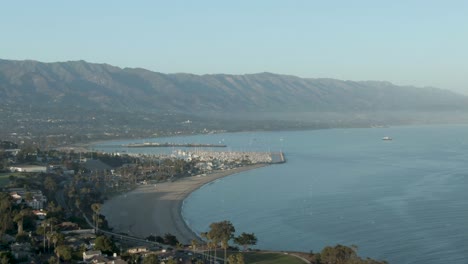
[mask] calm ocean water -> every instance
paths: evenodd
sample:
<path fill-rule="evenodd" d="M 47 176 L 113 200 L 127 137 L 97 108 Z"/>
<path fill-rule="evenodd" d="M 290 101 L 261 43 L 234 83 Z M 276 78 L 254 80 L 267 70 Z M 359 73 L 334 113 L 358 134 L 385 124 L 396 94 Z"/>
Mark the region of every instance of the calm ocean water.
<path fill-rule="evenodd" d="M 359 246 L 359 255 L 386 260 L 392 263 L 468 263 L 468 126 L 459 125 L 400 127 L 363 129 L 338 129 L 292 132 L 263 132 L 208 135 L 165 139 L 151 139 L 158 142 L 225 143 L 233 150 L 261 150 L 284 151 L 288 162 L 280 165 L 274 165 L 221 179 L 207 185 L 192 194 L 184 201 L 183 214 L 190 227 L 197 233 L 207 230 L 209 223 L 222 220 L 230 220 L 239 232 L 254 232 L 259 239 L 257 248 L 279 250 L 320 251 L 325 245 L 346 244 Z M 126 151 L 163 151 L 159 149 L 148 148 L 144 149 L 129 149 Z M 382 136 L 391 136 L 393 141 L 381 141 Z M 120 149 L 102 148 L 108 152 Z M 96 145 L 97 150 L 103 145 Z"/>

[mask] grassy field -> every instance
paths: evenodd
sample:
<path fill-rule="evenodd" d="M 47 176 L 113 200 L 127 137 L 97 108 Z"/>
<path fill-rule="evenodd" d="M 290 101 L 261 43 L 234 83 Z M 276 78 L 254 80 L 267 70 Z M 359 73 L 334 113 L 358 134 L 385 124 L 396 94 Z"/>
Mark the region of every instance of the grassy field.
<path fill-rule="evenodd" d="M 280 253 L 258 252 L 245 252 L 244 255 L 245 263 L 250 264 L 304 264 L 305 262 L 298 258 L 287 254 Z M 223 256 L 222 251 L 218 256 L 218 257 L 222 257 Z M 232 253 L 227 253 L 230 254 Z"/>
<path fill-rule="evenodd" d="M 15 172 L 9 172 L 5 173 L 0 173 L 0 187 L 2 187 L 8 184 L 9 182 L 9 177 L 10 175 L 14 175 L 16 177 L 20 177 L 25 176 L 21 173 Z"/>

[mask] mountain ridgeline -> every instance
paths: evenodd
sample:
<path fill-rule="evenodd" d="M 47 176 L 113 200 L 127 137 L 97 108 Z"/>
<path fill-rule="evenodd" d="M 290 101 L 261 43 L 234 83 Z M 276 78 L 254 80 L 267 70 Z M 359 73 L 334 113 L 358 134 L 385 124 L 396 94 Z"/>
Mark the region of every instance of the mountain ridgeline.
<path fill-rule="evenodd" d="M 7 104 L 41 105 L 51 107 L 67 107 L 71 105 L 85 109 L 152 112 L 171 111 L 186 113 L 207 112 L 227 113 L 234 112 L 303 112 L 396 111 L 433 111 L 464 110 L 468 109 L 468 98 L 450 91 L 433 88 L 420 88 L 404 86 L 397 86 L 387 82 L 367 81 L 358 82 L 329 79 L 309 79 L 292 76 L 266 73 L 239 75 L 216 74 L 210 75 L 176 74 L 163 74 L 137 68 L 120 68 L 104 64 L 97 64 L 78 61 L 47 63 L 32 61 L 18 61 L 0 60 L 0 103 Z"/>
<path fill-rule="evenodd" d="M 34 142 L 49 145 L 108 139 L 222 132 L 228 131 L 279 130 L 294 130 L 327 128 L 444 123 L 468 123 L 468 97 L 445 90 L 433 88 L 422 88 L 397 86 L 387 82 L 367 81 L 360 82 L 329 79 L 309 79 L 269 73 L 238 75 L 217 74 L 207 75 L 179 74 L 162 74 L 138 68 L 120 68 L 104 64 L 88 63 L 84 61 L 45 63 L 34 61 L 20 61 L 0 60 L 0 137 L 15 142 Z"/>

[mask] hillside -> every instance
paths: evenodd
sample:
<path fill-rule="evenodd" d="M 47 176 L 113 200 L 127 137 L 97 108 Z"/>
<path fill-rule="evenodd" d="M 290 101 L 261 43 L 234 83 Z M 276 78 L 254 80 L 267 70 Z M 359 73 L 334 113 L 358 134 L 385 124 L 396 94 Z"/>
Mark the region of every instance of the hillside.
<path fill-rule="evenodd" d="M 164 74 L 141 69 L 120 68 L 104 64 L 96 64 L 78 61 L 51 63 L 44 63 L 33 61 L 16 61 L 0 60 L 0 104 L 20 104 L 47 105 L 51 107 L 63 107 L 72 105 L 90 109 L 106 109 L 118 111 L 138 110 L 146 112 L 174 111 L 191 113 L 195 111 L 208 112 L 228 112 L 232 111 L 253 112 L 316 111 L 369 111 L 420 110 L 427 111 L 468 109 L 468 98 L 448 91 L 434 88 L 400 87 L 387 82 L 367 81 L 363 82 L 345 81 L 330 79 L 305 79 L 292 76 L 265 73 L 242 75 L 234 75 L 218 74 L 214 75 Z"/>
<path fill-rule="evenodd" d="M 331 79 L 313 79 L 268 73 L 239 75 L 217 74 L 208 75 L 178 74 L 164 74 L 137 68 L 121 68 L 105 64 L 88 63 L 84 61 L 45 63 L 34 61 L 22 61 L 0 60 L 0 120 L 2 127 L 0 134 L 4 139 L 36 140 L 42 136 L 47 136 L 49 141 L 57 141 L 64 144 L 68 142 L 123 137 L 138 137 L 194 133 L 206 133 L 219 131 L 305 129 L 424 123 L 442 123 L 467 122 L 468 97 L 437 88 L 421 88 L 405 86 L 397 86 L 387 82 L 369 81 L 356 82 Z"/>

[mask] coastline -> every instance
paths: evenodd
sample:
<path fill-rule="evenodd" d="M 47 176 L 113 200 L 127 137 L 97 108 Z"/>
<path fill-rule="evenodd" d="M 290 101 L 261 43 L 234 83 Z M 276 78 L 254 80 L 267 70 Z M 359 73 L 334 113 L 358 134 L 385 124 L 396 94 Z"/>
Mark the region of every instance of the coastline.
<path fill-rule="evenodd" d="M 184 178 L 174 182 L 168 182 L 160 183 L 156 185 L 148 185 L 140 186 L 136 189 L 126 193 L 113 197 L 103 204 L 101 212 L 115 232 L 120 232 L 144 238 L 151 235 L 158 236 L 164 236 L 167 232 L 175 235 L 181 244 L 189 244 L 192 239 L 200 239 L 198 235 L 191 230 L 187 225 L 182 215 L 182 209 L 183 201 L 193 192 L 205 185 L 215 180 L 242 172 L 267 166 L 268 164 L 255 164 L 229 170 L 219 171 L 203 176 L 195 176 Z"/>

